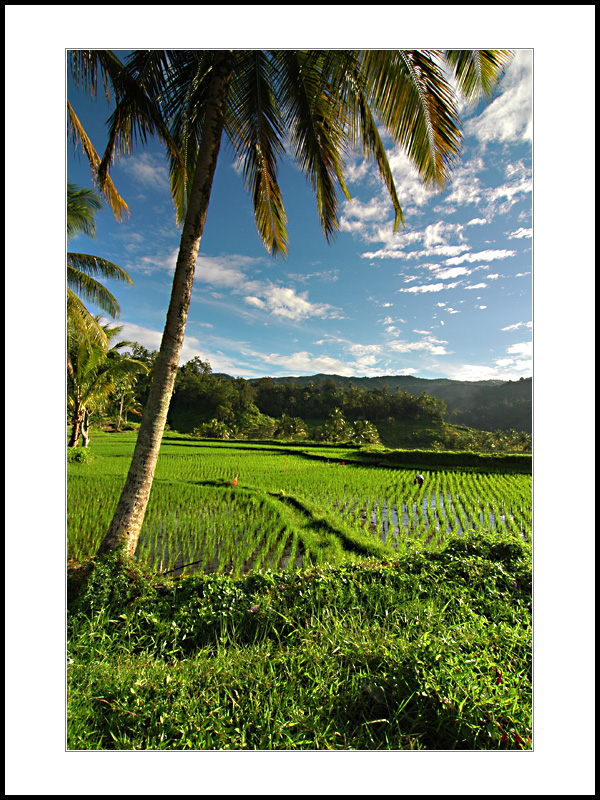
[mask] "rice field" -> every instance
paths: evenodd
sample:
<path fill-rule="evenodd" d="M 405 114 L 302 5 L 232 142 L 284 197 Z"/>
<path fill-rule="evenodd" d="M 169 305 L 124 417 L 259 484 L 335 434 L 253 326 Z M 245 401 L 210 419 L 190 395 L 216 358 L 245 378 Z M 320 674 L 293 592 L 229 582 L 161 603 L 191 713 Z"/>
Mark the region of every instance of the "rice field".
<path fill-rule="evenodd" d="M 532 516 L 531 475 L 516 474 L 489 474 L 447 469 L 421 472 L 425 479 L 423 488 L 414 484 L 415 470 L 344 464 L 331 449 L 332 459 L 317 459 L 281 448 L 232 442 L 212 443 L 173 438 L 164 440 L 136 557 L 147 568 L 179 574 L 200 571 L 240 575 L 259 569 L 291 569 L 311 564 L 336 563 L 372 556 L 440 548 L 453 537 L 488 532 L 512 536 L 531 542 Z M 67 488 L 67 559 L 80 562 L 94 554 L 108 527 L 126 476 L 134 444 L 133 435 L 96 434 L 93 446 L 94 461 L 86 464 L 69 464 Z"/>

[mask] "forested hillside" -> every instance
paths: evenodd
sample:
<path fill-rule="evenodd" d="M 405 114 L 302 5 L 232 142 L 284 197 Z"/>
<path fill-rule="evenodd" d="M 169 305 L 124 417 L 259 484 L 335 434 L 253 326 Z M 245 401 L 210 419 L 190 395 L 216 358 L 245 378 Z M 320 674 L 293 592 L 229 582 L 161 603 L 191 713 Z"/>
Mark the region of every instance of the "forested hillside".
<path fill-rule="evenodd" d="M 446 379 L 424 379 L 411 376 L 393 376 L 353 378 L 336 375 L 316 375 L 312 376 L 289 377 L 251 380 L 253 384 L 260 385 L 262 381 L 269 380 L 275 385 L 308 387 L 328 385 L 332 382 L 348 391 L 354 388 L 369 392 L 385 390 L 391 394 L 400 391 L 419 397 L 424 391 L 430 396 L 444 401 L 446 405 L 446 421 L 488 431 L 512 429 L 532 433 L 532 378 L 506 382 L 495 380 L 469 382 Z"/>

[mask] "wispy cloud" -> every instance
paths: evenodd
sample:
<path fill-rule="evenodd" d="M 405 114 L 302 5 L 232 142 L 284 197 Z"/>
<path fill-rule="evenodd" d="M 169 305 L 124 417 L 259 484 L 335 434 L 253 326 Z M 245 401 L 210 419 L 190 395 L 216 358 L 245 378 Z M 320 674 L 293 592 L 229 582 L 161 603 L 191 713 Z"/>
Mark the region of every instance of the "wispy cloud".
<path fill-rule="evenodd" d="M 277 286 L 270 284 L 266 284 L 260 290 L 260 294 L 249 295 L 244 297 L 244 302 L 257 308 L 266 311 L 274 316 L 297 321 L 311 317 L 340 317 L 339 310 L 328 304 L 318 303 L 311 303 L 308 299 L 308 292 L 296 293 L 294 289 Z"/>
<path fill-rule="evenodd" d="M 517 251 L 504 249 L 502 250 L 488 250 L 475 253 L 469 253 L 450 258 L 446 261 L 446 265 L 457 265 L 464 262 L 473 263 L 477 261 L 486 261 L 488 262 L 514 256 Z"/>
<path fill-rule="evenodd" d="M 419 293 L 438 292 L 444 290 L 456 288 L 460 283 L 456 282 L 455 283 L 445 284 L 440 283 L 417 286 L 406 288 L 402 288 L 396 291 L 403 293 Z"/>
<path fill-rule="evenodd" d="M 522 227 L 509 234 L 508 238 L 511 239 L 518 238 L 516 239 L 523 238 L 532 238 L 532 228 L 524 228 Z"/>
<path fill-rule="evenodd" d="M 213 289 L 228 290 L 233 296 L 241 296 L 245 304 L 259 311 L 264 312 L 275 318 L 298 321 L 311 317 L 326 317 L 341 318 L 341 310 L 327 303 L 314 303 L 309 300 L 308 291 L 298 292 L 293 288 L 277 285 L 269 281 L 259 280 L 248 274 L 253 272 L 264 263 L 264 258 L 254 258 L 238 255 L 224 255 L 216 257 L 199 256 L 196 271 L 196 282 L 210 285 Z"/>
<path fill-rule="evenodd" d="M 167 167 L 162 159 L 155 155 L 147 152 L 141 153 L 143 154 L 131 156 L 122 160 L 121 165 L 122 169 L 130 175 L 141 187 L 151 189 L 169 192 L 169 175 Z"/>
<path fill-rule="evenodd" d="M 435 272 L 435 277 L 441 279 L 453 278 L 458 277 L 462 275 L 467 275 L 471 274 L 471 270 L 464 267 L 453 267 L 455 268 L 442 269 Z"/>
<path fill-rule="evenodd" d="M 526 322 L 521 321 L 512 325 L 507 326 L 501 329 L 501 331 L 510 331 L 517 330 L 524 327 L 532 328 L 532 321 Z"/>

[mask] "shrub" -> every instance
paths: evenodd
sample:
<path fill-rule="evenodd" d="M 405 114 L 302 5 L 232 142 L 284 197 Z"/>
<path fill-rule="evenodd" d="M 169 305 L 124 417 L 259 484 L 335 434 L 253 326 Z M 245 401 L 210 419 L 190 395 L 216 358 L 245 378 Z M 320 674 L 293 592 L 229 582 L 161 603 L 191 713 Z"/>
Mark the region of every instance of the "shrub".
<path fill-rule="evenodd" d="M 68 448 L 67 455 L 67 463 L 88 463 L 93 460 L 93 456 L 91 452 L 88 448 L 78 447 L 73 448 Z"/>

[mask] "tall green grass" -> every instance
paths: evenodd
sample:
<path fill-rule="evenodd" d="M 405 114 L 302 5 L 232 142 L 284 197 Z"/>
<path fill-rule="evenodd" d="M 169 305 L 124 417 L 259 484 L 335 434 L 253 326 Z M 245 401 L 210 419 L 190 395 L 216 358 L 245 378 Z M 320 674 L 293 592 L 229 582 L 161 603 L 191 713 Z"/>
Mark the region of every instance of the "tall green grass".
<path fill-rule="evenodd" d="M 378 560 L 297 571 L 255 573 L 239 580 L 217 575 L 200 575 L 158 584 L 139 577 L 132 581 L 114 580 L 109 560 L 102 562 L 69 605 L 68 749 L 153 749 L 352 750 L 369 749 L 488 750 L 531 748 L 531 611 L 530 548 L 525 542 L 488 536 L 456 540 L 442 551 L 413 554 L 390 562 Z"/>

